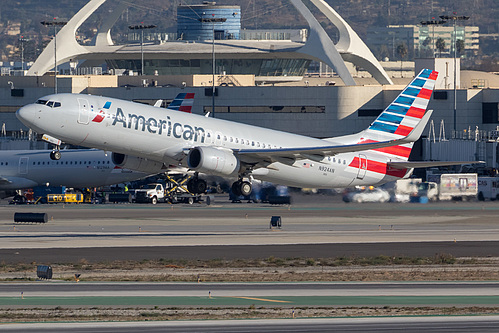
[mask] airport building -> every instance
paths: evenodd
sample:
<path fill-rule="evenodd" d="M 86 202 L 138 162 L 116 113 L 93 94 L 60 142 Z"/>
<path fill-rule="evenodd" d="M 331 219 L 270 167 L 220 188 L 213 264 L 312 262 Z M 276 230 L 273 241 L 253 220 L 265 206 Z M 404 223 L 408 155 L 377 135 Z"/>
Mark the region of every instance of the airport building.
<path fill-rule="evenodd" d="M 400 76 L 395 69 L 388 74 L 349 25 L 332 9 L 319 0 L 310 1 L 343 33 L 335 45 L 301 0 L 290 0 L 306 19 L 310 27 L 307 31 L 254 31 L 237 29 L 240 12 L 238 6 L 216 6 L 211 3 L 198 6 L 190 21 L 196 22 L 196 29 L 179 26 L 178 34 L 184 36 L 182 40 L 154 40 L 141 44 L 114 45 L 109 33 L 112 26 L 126 4 L 122 3 L 99 30 L 93 46 L 81 46 L 75 41 L 73 30 L 106 0 L 92 0 L 58 33 L 57 58 L 59 64 L 70 62 L 79 64 L 74 70 L 98 68 L 104 63 L 111 69 L 109 75 L 57 75 L 58 92 L 82 93 L 106 96 L 153 104 L 160 99 L 168 103 L 180 92 L 195 92 L 193 112 L 199 114 L 210 112 L 216 117 L 320 138 L 349 134 L 365 129 L 413 77 L 415 72 L 424 67 L 440 71 L 436 89 L 428 107 L 433 110 L 434 127 L 439 128 L 442 121 L 447 134 L 444 139 L 463 137 L 462 132 L 479 129 L 481 139 L 491 141 L 499 125 L 499 76 L 493 74 L 459 70 L 459 59 L 447 58 L 416 59 Z M 54 68 L 54 44 L 49 45 L 25 76 L 0 76 L 0 124 L 5 124 L 3 136 L 28 130 L 15 117 L 16 109 L 54 92 L 55 83 L 53 75 L 45 75 Z M 312 61 L 334 69 L 334 73 L 324 77 L 307 73 L 308 66 Z M 438 159 L 434 149 L 431 156 L 426 153 L 430 148 L 422 143 L 416 151 L 415 159 L 425 158 Z M 221 10 L 225 19 L 231 16 L 232 22 L 202 22 L 204 18 L 217 18 Z M 215 71 L 213 72 L 213 45 L 215 52 Z M 208 9 L 219 10 L 214 17 Z M 424 136 L 429 137 L 430 127 L 425 130 Z M 454 60 L 457 69 L 454 81 Z M 212 85 L 217 89 L 212 97 Z M 145 75 L 137 75 L 143 68 Z M 141 55 L 145 61 L 142 69 Z"/>
<path fill-rule="evenodd" d="M 463 56 L 476 55 L 479 49 L 479 28 L 476 26 L 456 26 L 455 37 L 454 35 L 454 26 L 416 25 L 393 25 L 386 27 L 373 27 L 368 30 L 366 40 L 366 44 L 379 56 L 394 59 L 398 59 L 397 48 L 400 45 L 405 44 L 409 52 L 409 59 L 415 58 L 432 56 L 447 57 L 453 57 L 454 53 L 454 39 L 464 41 L 464 48 L 461 52 Z M 443 48 L 440 52 L 437 47 L 435 42 L 439 39 L 443 40 Z"/>

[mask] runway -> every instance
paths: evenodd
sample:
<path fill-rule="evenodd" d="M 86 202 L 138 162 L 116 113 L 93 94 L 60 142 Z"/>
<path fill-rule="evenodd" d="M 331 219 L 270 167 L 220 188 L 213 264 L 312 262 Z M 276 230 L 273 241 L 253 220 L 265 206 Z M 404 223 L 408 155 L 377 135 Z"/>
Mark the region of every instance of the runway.
<path fill-rule="evenodd" d="M 499 325 L 499 316 L 485 316 L 481 317 L 473 316 L 450 316 L 448 317 L 410 317 L 388 318 L 340 318 L 318 319 L 287 319 L 265 320 L 237 320 L 203 321 L 163 322 L 103 323 L 62 323 L 5 325 L 1 326 L 3 332 L 69 332 L 75 333 L 102 332 L 135 332 L 139 331 L 156 332 L 172 331 L 177 332 L 290 332 L 403 332 L 411 333 L 428 332 L 496 332 Z"/>
<path fill-rule="evenodd" d="M 37 262 L 73 262 L 84 258 L 90 262 L 117 260 L 170 259 L 242 259 L 277 257 L 311 257 L 316 258 L 336 256 L 433 256 L 438 253 L 450 254 L 456 257 L 499 257 L 499 204 L 495 202 L 445 202 L 426 204 L 346 204 L 328 196 L 301 196 L 290 206 L 273 206 L 266 204 L 234 204 L 221 200 L 210 206 L 202 205 L 140 205 L 134 204 L 100 205 L 62 205 L 4 206 L 0 218 L 0 255 L 6 263 Z M 13 214 L 17 212 L 46 212 L 50 220 L 45 224 L 13 224 Z M 283 224 L 281 229 L 269 229 L 269 220 L 274 215 L 281 216 Z"/>
<path fill-rule="evenodd" d="M 67 282 L 38 282 L 36 283 L 0 283 L 0 297 L 19 297 L 21 290 L 25 296 L 50 297 L 99 296 L 103 297 L 112 296 L 151 296 L 178 297 L 187 296 L 206 297 L 210 291 L 213 296 L 258 296 L 262 297 L 275 296 L 438 296 L 499 296 L 499 282 L 360 282 L 315 282 L 293 283 L 286 282 L 272 283 L 141 283 L 125 282 L 121 283 Z"/>

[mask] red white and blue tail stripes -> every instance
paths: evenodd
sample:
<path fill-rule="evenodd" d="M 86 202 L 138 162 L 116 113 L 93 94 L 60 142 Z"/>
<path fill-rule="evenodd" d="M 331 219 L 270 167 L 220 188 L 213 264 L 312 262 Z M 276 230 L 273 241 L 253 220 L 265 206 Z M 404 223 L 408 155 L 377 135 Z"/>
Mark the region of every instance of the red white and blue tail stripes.
<path fill-rule="evenodd" d="M 368 131 L 378 131 L 390 134 L 395 138 L 408 135 L 419 122 L 423 116 L 428 105 L 430 97 L 432 93 L 438 73 L 428 69 L 424 69 L 419 74 L 399 95 L 380 115 L 369 127 Z"/>
<path fill-rule="evenodd" d="M 398 96 L 378 117 L 364 133 L 361 142 L 365 143 L 386 140 L 396 139 L 407 136 L 421 120 L 424 115 L 434 88 L 438 73 L 429 69 L 423 69 L 416 77 Z M 402 160 L 407 160 L 412 149 L 413 143 L 409 143 L 402 145 L 378 149 L 374 150 L 376 151 Z"/>
<path fill-rule="evenodd" d="M 168 109 L 185 112 L 190 113 L 192 113 L 192 108 L 194 100 L 194 93 L 179 93 L 175 98 L 170 104 L 168 107 Z"/>

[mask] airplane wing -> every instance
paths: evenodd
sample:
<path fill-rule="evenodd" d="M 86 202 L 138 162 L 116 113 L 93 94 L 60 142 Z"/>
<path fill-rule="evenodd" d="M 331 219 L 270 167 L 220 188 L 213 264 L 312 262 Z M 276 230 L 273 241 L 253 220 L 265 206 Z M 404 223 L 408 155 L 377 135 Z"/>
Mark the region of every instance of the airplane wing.
<path fill-rule="evenodd" d="M 6 178 L 0 176 L 0 185 L 6 185 L 11 184 L 11 181 L 10 181 Z"/>
<path fill-rule="evenodd" d="M 389 162 L 387 163 L 389 167 L 398 169 L 419 168 L 433 167 L 446 166 L 454 165 L 473 164 L 480 164 L 486 162 L 480 161 L 411 161 L 402 161 L 398 162 Z"/>
<path fill-rule="evenodd" d="M 294 160 L 302 158 L 317 161 L 321 161 L 324 157 L 344 153 L 363 151 L 399 145 L 411 142 L 418 140 L 432 114 L 432 110 L 428 110 L 419 123 L 408 135 L 402 138 L 393 140 L 376 142 L 335 145 L 329 145 L 313 147 L 299 147 L 276 149 L 243 149 L 234 151 L 239 155 L 243 161 L 247 161 L 248 163 L 262 161 L 278 161 L 289 160 L 290 165 Z"/>

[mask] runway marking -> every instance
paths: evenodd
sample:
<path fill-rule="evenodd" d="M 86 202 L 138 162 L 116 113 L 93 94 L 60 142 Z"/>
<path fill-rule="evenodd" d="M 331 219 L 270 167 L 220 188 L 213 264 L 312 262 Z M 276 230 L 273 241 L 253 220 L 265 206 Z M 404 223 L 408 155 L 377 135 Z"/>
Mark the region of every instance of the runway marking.
<path fill-rule="evenodd" d="M 292 303 L 292 301 L 277 300 L 265 299 L 261 298 L 245 297 L 227 297 L 230 298 L 235 298 L 244 299 L 253 300 L 269 302 L 286 303 Z"/>

